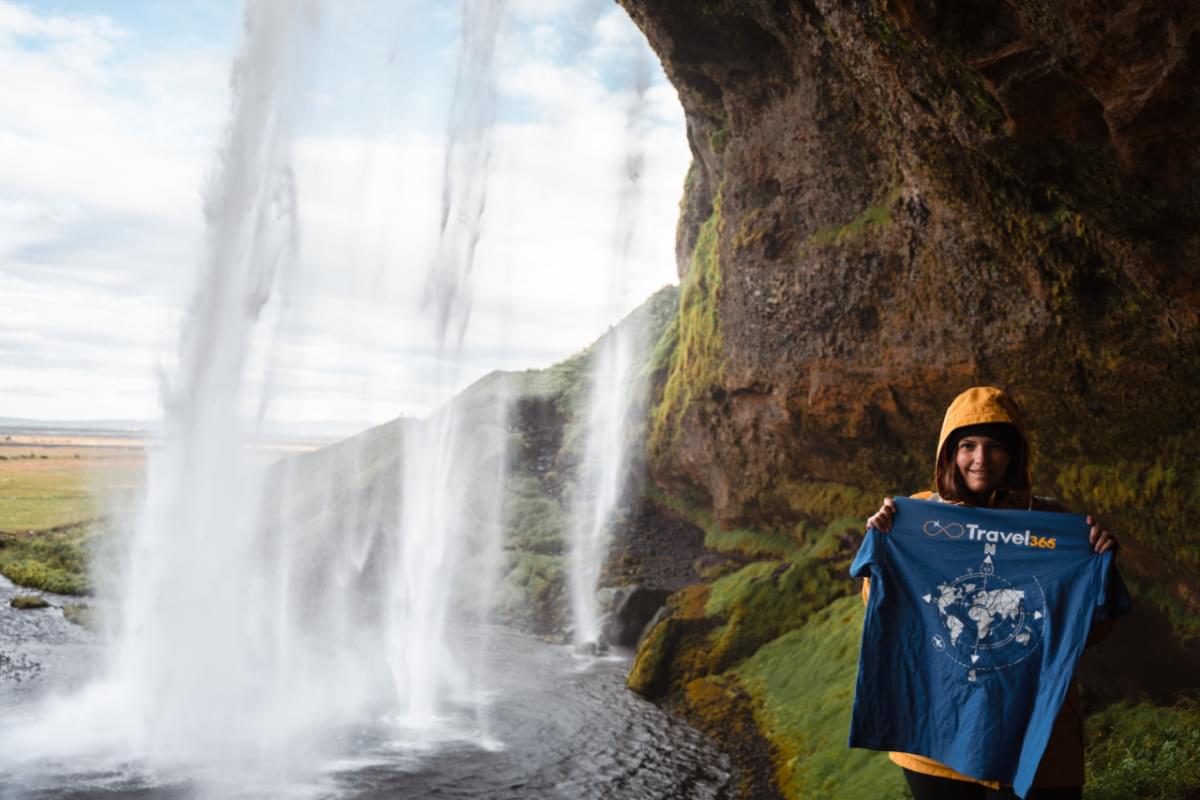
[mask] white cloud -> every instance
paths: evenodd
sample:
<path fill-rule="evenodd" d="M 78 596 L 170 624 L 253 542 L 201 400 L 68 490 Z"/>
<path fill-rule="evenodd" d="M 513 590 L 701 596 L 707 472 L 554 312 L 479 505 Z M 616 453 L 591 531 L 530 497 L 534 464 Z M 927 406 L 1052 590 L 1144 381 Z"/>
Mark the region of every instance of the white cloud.
<path fill-rule="evenodd" d="M 143 417 L 157 407 L 156 364 L 172 361 L 187 288 L 204 252 L 200 194 L 226 121 L 230 42 L 205 42 L 186 49 L 120 29 L 109 18 L 41 14 L 0 1 L 0 197 L 0 416 Z M 674 225 L 688 156 L 675 91 L 657 74 L 645 98 L 648 127 L 637 142 L 629 141 L 628 55 L 645 43 L 621 12 L 594 0 L 518 1 L 500 53 L 501 122 L 496 127 L 488 205 L 475 273 L 473 316 L 465 341 L 460 384 L 492 369 L 542 366 L 577 351 L 674 275 Z M 307 98 L 320 125 L 308 125 L 293 146 L 301 228 L 300 259 L 274 299 L 255 340 L 256 363 L 268 365 L 273 414 L 284 419 L 355 419 L 372 422 L 427 409 L 446 393 L 418 301 L 434 248 L 442 161 L 442 137 L 429 127 L 430 109 L 446 102 L 424 95 L 439 83 L 406 73 L 426 55 L 442 68 L 451 42 L 431 41 L 421 53 L 406 52 L 400 66 L 386 55 L 404 24 L 383 21 L 379 46 L 355 45 L 354 74 L 335 58 L 341 43 L 319 40 L 318 76 Z M 615 241 L 623 161 L 630 147 L 644 148 L 647 167 L 639 182 L 634 246 L 623 264 Z M 330 23 L 324 35 L 369 36 L 358 20 Z"/>

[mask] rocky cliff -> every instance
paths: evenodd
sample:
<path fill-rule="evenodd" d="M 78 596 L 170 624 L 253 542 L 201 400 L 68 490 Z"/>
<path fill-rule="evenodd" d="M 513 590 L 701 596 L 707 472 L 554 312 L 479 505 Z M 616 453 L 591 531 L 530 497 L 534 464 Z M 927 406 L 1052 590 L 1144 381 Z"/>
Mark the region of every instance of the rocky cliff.
<path fill-rule="evenodd" d="M 677 236 L 682 295 L 650 435 L 651 470 L 665 501 L 722 531 L 740 530 L 781 541 L 777 566 L 742 581 L 779 583 L 800 558 L 839 565 L 853 549 L 852 526 L 833 524 L 875 506 L 880 495 L 929 488 L 937 429 L 947 401 L 968 385 L 1004 385 L 1021 401 L 1031 425 L 1036 489 L 1105 518 L 1123 539 L 1122 565 L 1139 598 L 1139 620 L 1124 626 L 1117 652 L 1089 664 L 1095 707 L 1149 687 L 1163 700 L 1193 689 L 1200 620 L 1200 537 L 1189 522 L 1200 512 L 1200 405 L 1194 391 L 1200 368 L 1200 5 L 1183 1 L 1117 0 L 620 0 L 656 50 L 684 105 L 693 157 Z M 770 683 L 728 673 L 738 660 L 687 659 L 735 616 L 704 587 L 708 598 L 674 599 L 675 632 L 659 631 L 655 658 L 640 659 L 634 680 L 686 701 L 699 718 L 714 694 L 711 675 L 724 675 L 750 694 L 760 726 L 769 724 Z M 786 735 L 773 737 L 782 784 L 798 766 Z M 759 632 L 741 656 L 764 652 L 777 631 Z M 1152 647 L 1163 654 L 1152 659 L 1128 654 Z M 795 633 L 812 615 L 796 612 Z"/>

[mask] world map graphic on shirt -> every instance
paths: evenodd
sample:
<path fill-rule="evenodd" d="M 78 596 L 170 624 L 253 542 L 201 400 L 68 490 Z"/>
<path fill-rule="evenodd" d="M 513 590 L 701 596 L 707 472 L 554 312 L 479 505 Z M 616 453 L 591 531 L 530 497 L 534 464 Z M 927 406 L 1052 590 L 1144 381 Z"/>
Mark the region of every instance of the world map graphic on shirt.
<path fill-rule="evenodd" d="M 1095 554 L 1089 539 L 1090 524 L 1083 515 L 1026 510 L 986 509 L 898 497 L 891 531 L 868 530 L 849 570 L 853 577 L 869 578 L 849 742 L 851 747 L 916 754 L 931 759 L 971 778 L 1013 785 L 1017 797 L 1024 797 L 1032 784 L 1093 623 L 1128 612 L 1130 600 L 1109 553 Z"/>
<path fill-rule="evenodd" d="M 941 628 L 931 636 L 931 644 L 965 668 L 967 681 L 976 682 L 979 671 L 1003 669 L 1024 660 L 1039 644 L 1043 625 L 1042 598 L 1036 579 L 1023 580 L 1021 589 L 995 572 L 995 563 L 989 550 L 985 552 L 984 562 L 969 568 L 963 575 L 937 585 L 935 590 L 921 597 L 925 602 L 936 608 Z"/>

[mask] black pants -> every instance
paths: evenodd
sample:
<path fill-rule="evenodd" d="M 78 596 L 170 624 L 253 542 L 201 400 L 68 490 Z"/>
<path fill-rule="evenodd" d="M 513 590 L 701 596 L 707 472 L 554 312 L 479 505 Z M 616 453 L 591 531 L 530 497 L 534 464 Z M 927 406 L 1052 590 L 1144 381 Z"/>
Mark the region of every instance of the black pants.
<path fill-rule="evenodd" d="M 1016 796 L 1011 789 L 996 790 L 974 783 L 933 776 L 904 769 L 904 774 L 914 800 L 1013 800 Z M 1031 789 L 1027 794 L 1025 800 L 1082 800 L 1082 787 L 1042 787 Z"/>

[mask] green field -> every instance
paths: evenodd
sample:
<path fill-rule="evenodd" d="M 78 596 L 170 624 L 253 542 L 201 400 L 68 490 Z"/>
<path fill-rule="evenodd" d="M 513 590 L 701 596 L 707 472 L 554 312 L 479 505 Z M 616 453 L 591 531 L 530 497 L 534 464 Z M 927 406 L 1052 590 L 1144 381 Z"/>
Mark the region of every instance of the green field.
<path fill-rule="evenodd" d="M 6 436 L 0 449 L 0 572 L 18 585 L 66 594 L 87 594 L 90 588 L 87 573 L 88 547 L 116 507 L 127 504 L 142 479 L 143 459 L 141 447 L 119 446 L 91 437 L 72 439 L 66 437 Z"/>

